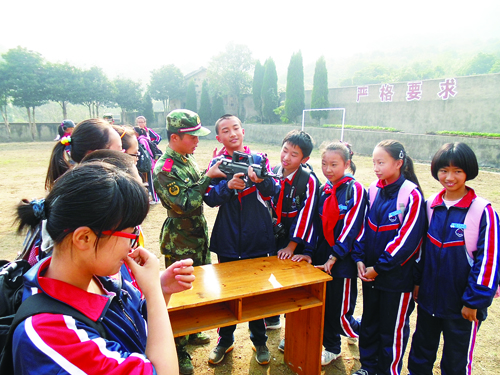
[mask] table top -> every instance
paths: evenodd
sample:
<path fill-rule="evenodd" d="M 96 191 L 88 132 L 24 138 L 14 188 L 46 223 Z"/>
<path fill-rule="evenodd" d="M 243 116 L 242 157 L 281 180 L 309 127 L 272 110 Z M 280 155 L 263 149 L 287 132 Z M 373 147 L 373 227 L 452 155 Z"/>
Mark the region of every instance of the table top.
<path fill-rule="evenodd" d="M 172 295 L 169 304 L 169 310 L 175 310 L 201 305 L 232 300 L 240 298 L 308 285 L 324 282 L 331 280 L 330 276 L 306 262 L 294 262 L 290 260 L 280 260 L 276 256 L 242 260 L 232 262 L 195 267 L 194 273 L 196 277 L 191 290 L 186 291 Z"/>

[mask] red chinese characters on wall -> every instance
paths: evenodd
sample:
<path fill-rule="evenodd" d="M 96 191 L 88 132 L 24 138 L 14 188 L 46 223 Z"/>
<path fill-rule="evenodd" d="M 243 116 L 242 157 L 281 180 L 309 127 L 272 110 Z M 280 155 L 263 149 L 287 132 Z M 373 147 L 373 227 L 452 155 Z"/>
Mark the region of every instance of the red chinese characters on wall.
<path fill-rule="evenodd" d="M 451 97 L 455 97 L 457 94 L 457 83 L 455 78 L 449 78 L 439 83 L 439 92 L 436 94 L 443 100 L 447 100 Z M 407 82 L 406 101 L 421 100 L 423 93 L 423 81 Z M 392 102 L 395 92 L 394 85 L 386 84 L 382 84 L 379 89 L 379 97 L 381 102 Z M 356 102 L 360 103 L 361 97 L 369 97 L 369 86 L 357 86 L 357 93 Z"/>
<path fill-rule="evenodd" d="M 379 89 L 380 95 L 379 95 L 381 102 L 392 102 L 392 100 L 394 93 L 394 85 L 387 84 L 383 84 Z"/>
<path fill-rule="evenodd" d="M 422 95 L 422 81 L 417 81 L 419 82 L 408 82 L 407 85 L 406 99 L 407 101 L 420 100 Z"/>
<path fill-rule="evenodd" d="M 454 97 L 457 93 L 456 88 L 456 80 L 453 78 L 450 79 L 447 79 L 439 84 L 441 90 L 437 95 L 442 98 L 440 99 L 447 100 L 450 96 Z"/>
<path fill-rule="evenodd" d="M 364 96 L 368 96 L 369 95 L 368 86 L 358 86 L 357 89 L 357 97 L 356 102 L 358 103 L 360 102 L 360 98 Z"/>

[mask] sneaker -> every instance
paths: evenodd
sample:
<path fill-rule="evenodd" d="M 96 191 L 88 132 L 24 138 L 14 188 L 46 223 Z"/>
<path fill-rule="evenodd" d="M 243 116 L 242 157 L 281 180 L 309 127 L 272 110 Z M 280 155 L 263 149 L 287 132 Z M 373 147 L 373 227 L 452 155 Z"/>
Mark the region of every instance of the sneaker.
<path fill-rule="evenodd" d="M 182 351 L 178 353 L 178 355 L 179 373 L 183 375 L 189 375 L 194 373 L 194 369 L 191 360 L 192 359 L 190 355 L 190 354 L 185 351 Z"/>
<path fill-rule="evenodd" d="M 188 339 L 189 344 L 194 345 L 202 345 L 207 344 L 211 341 L 210 336 L 202 332 L 198 333 L 192 334 L 189 335 L 189 341 Z"/>
<path fill-rule="evenodd" d="M 280 329 L 282 325 L 281 326 L 281 321 L 280 319 L 274 320 L 276 321 L 272 320 L 265 319 L 266 329 L 271 330 L 273 330 Z"/>
<path fill-rule="evenodd" d="M 282 352 L 286 351 L 285 350 L 285 338 L 283 338 L 280 342 L 280 344 L 278 346 L 278 350 Z"/>
<path fill-rule="evenodd" d="M 333 361 L 337 359 L 341 354 L 339 352 L 338 354 L 330 352 L 326 350 L 323 350 L 321 358 L 321 365 L 324 366 L 328 365 L 329 364 Z"/>
<path fill-rule="evenodd" d="M 225 354 L 228 353 L 233 350 L 234 346 L 233 344 L 229 347 L 225 347 L 218 345 L 210 352 L 208 362 L 212 364 L 217 364 L 221 362 L 224 358 Z"/>
<path fill-rule="evenodd" d="M 360 369 L 353 374 L 351 375 L 370 375 L 368 371 L 364 369 Z"/>
<path fill-rule="evenodd" d="M 260 346 L 254 346 L 253 349 L 256 353 L 256 360 L 259 364 L 264 365 L 268 364 L 270 362 L 270 358 L 271 356 L 269 351 L 266 345 L 262 345 Z"/>
<path fill-rule="evenodd" d="M 350 345 L 356 345 L 358 343 L 358 339 L 354 337 L 347 337 L 347 343 Z"/>

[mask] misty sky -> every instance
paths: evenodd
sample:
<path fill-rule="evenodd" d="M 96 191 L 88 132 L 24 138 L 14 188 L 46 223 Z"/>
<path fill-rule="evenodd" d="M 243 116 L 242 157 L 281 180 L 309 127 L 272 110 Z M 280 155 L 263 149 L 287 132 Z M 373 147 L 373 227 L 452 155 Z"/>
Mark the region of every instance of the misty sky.
<path fill-rule="evenodd" d="M 175 64 L 186 74 L 202 66 L 207 67 L 211 57 L 222 52 L 228 42 L 247 45 L 261 63 L 270 56 L 275 60 L 279 75 L 285 74 L 292 53 L 302 50 L 304 64 L 313 63 L 323 54 L 326 58 L 343 58 L 358 53 L 415 46 L 428 42 L 456 44 L 466 40 L 484 41 L 500 37 L 500 0 L 477 0 L 473 2 L 432 0 L 408 1 L 361 0 L 355 1 L 276 1 L 272 0 L 234 1 L 218 0 L 207 1 L 169 0 L 157 1 L 97 0 L 75 1 L 47 0 L 25 1 L 3 0 L 0 6 L 0 52 L 20 46 L 39 52 L 50 62 L 66 62 L 79 67 L 88 68 L 94 65 L 102 67 L 108 76 L 147 80 L 151 70 L 167 64 Z"/>

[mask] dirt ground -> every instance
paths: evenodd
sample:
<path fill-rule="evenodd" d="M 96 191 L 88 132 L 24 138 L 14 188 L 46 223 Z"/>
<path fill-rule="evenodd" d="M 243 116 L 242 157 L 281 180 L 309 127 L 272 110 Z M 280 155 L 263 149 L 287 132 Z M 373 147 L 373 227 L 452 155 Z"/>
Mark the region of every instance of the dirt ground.
<path fill-rule="evenodd" d="M 14 143 L 0 144 L 0 240 L 0 259 L 13 259 L 21 247 L 24 237 L 16 235 L 13 220 L 15 205 L 23 198 L 33 199 L 44 196 L 44 180 L 53 143 L 48 142 L 38 143 Z M 208 355 L 218 337 L 215 329 L 208 332 L 212 339 L 210 344 L 197 347 L 189 346 L 188 350 L 192 356 L 196 374 L 276 374 L 283 375 L 292 373 L 284 363 L 282 354 L 277 349 L 280 339 L 284 337 L 284 325 L 286 319 L 282 318 L 283 327 L 279 330 L 268 331 L 268 344 L 272 357 L 270 365 L 261 366 L 256 363 L 249 338 L 248 324 L 240 324 L 235 333 L 235 347 L 218 367 L 207 364 Z M 500 373 L 500 336 L 496 333 L 500 332 L 500 299 L 496 299 L 489 310 L 489 316 L 479 330 L 474 359 L 474 375 L 490 375 Z M 469 183 L 479 195 L 491 201 L 495 209 L 500 210 L 500 174 L 482 171 L 476 179 Z M 358 349 L 356 345 L 349 345 L 344 341 L 340 358 L 323 368 L 322 374 L 350 374 L 360 367 Z M 158 241 L 161 226 L 166 216 L 166 210 L 160 205 L 153 205 L 143 227 L 146 237 L 146 247 L 160 256 Z M 371 157 L 363 157 L 354 155 L 354 161 L 357 166 L 356 178 L 367 187 L 375 178 L 372 169 Z M 429 165 L 417 164 L 416 170 L 426 197 L 439 190 L 441 185 L 431 177 Z M 195 155 L 201 168 L 207 166 L 214 148 L 219 146 L 218 142 L 201 140 Z M 279 162 L 279 147 L 260 144 L 248 144 L 253 151 L 267 151 L 272 166 Z M 322 183 L 325 180 L 321 172 L 319 150 L 314 150 L 310 161 Z M 205 212 L 210 230 L 215 220 L 217 210 L 206 207 Z M 362 310 L 362 299 L 360 293 L 355 315 L 360 317 Z M 439 357 L 433 373 L 440 374 Z M 416 311 L 412 316 L 412 331 L 415 326 Z M 406 374 L 406 357 L 402 373 Z M 165 149 L 166 143 L 162 142 L 161 149 Z"/>

